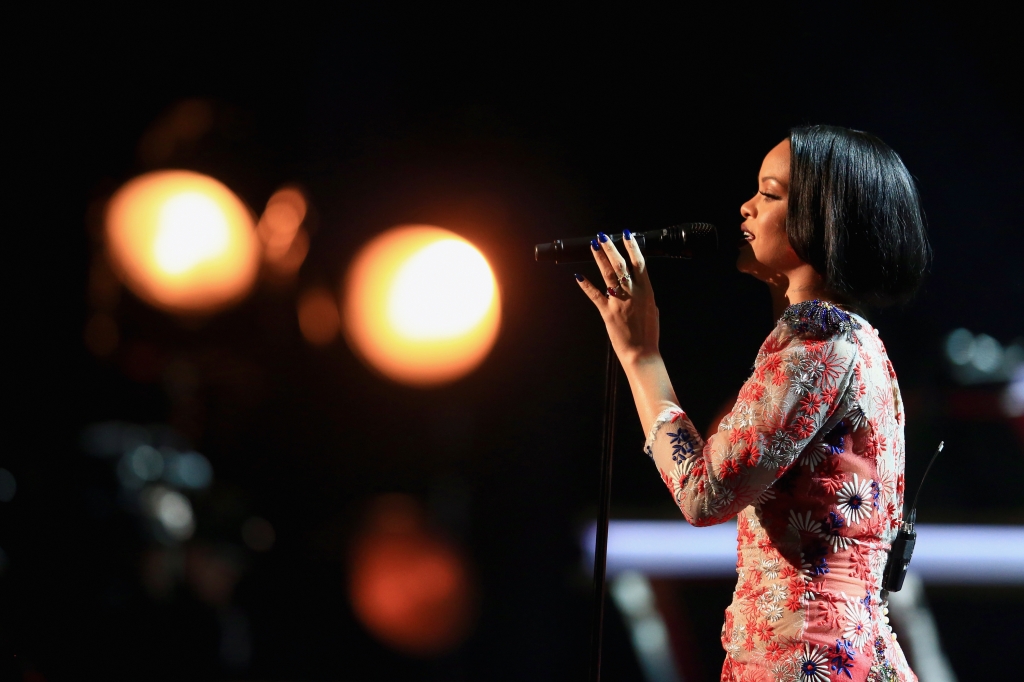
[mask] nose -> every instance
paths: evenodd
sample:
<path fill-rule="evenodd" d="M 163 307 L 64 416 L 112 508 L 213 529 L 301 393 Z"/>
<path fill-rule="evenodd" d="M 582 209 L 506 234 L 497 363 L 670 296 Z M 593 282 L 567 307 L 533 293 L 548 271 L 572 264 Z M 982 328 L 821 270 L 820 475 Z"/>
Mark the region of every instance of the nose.
<path fill-rule="evenodd" d="M 752 198 L 742 204 L 740 208 L 741 216 L 745 219 L 753 218 L 756 215 L 754 198 Z"/>

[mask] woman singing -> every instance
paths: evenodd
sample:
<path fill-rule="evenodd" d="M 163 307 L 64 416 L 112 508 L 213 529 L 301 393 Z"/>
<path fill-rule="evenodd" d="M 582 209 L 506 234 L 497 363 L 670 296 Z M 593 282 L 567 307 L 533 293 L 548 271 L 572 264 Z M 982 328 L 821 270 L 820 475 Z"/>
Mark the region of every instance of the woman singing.
<path fill-rule="evenodd" d="M 608 289 L 596 287 L 577 274 L 580 285 L 597 306 L 629 381 L 647 439 L 646 449 L 687 520 L 697 527 L 738 519 L 738 583 L 721 632 L 726 655 L 721 679 L 745 681 L 916 680 L 889 627 L 880 593 L 883 568 L 902 518 L 905 458 L 904 413 L 896 376 L 877 331 L 855 310 L 907 300 L 918 286 L 931 253 L 913 180 L 899 157 L 879 139 L 862 132 L 835 127 L 815 126 L 795 129 L 762 160 L 756 195 L 741 206 L 743 239 L 736 267 L 769 285 L 777 324 L 759 349 L 752 373 L 716 432 L 705 442 L 680 406 L 659 351 L 659 320 L 644 257 L 627 231 L 623 243 L 629 265 L 604 233 L 591 245 Z"/>

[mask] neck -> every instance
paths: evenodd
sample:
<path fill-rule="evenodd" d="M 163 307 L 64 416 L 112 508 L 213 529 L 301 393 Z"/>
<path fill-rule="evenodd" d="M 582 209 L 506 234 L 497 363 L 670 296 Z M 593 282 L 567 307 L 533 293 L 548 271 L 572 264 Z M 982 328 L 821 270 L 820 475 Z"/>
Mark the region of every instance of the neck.
<path fill-rule="evenodd" d="M 773 313 L 776 320 L 780 318 L 784 310 L 791 305 L 814 299 L 827 300 L 833 300 L 825 288 L 823 278 L 809 266 L 789 273 L 781 273 L 767 281 L 771 293 L 773 308 Z"/>

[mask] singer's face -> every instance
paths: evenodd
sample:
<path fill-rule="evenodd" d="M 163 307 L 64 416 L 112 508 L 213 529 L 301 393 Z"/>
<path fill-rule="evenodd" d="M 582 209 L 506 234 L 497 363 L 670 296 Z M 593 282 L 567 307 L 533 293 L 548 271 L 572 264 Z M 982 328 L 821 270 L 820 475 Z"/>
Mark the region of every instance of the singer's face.
<path fill-rule="evenodd" d="M 784 140 L 769 152 L 762 163 L 758 177 L 758 192 L 741 206 L 743 241 L 740 246 L 737 267 L 740 271 L 767 282 L 777 281 L 804 263 L 789 244 L 786 228 L 788 207 L 790 168 L 790 145 L 788 140 Z"/>

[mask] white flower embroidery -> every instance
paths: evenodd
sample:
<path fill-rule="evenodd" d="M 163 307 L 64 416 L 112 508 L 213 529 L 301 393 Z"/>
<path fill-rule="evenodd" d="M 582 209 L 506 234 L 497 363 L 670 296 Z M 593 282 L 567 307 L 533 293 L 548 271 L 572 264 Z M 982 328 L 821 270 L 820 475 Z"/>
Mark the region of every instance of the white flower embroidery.
<path fill-rule="evenodd" d="M 786 599 L 788 595 L 788 591 L 786 585 L 772 584 L 766 592 L 769 598 L 773 603 L 777 603 Z"/>
<path fill-rule="evenodd" d="M 831 548 L 833 553 L 837 553 L 846 549 L 852 544 L 859 544 L 857 540 L 844 536 L 838 534 L 838 530 L 827 535 L 827 541 Z"/>
<path fill-rule="evenodd" d="M 716 512 L 728 506 L 735 498 L 735 491 L 731 488 L 714 486 L 709 492 L 712 496 L 708 503 L 708 507 L 712 512 Z"/>
<path fill-rule="evenodd" d="M 786 387 L 783 385 L 777 385 L 771 382 L 764 385 L 764 392 L 756 404 L 763 420 L 770 421 L 782 415 L 782 405 L 786 395 Z"/>
<path fill-rule="evenodd" d="M 802 515 L 797 515 L 794 510 L 790 510 L 789 517 L 789 528 L 798 534 L 806 533 L 816 536 L 822 536 L 821 522 L 811 519 L 811 512 L 807 511 Z"/>
<path fill-rule="evenodd" d="M 802 463 L 809 466 L 810 471 L 814 471 L 816 466 L 825 460 L 826 456 L 831 453 L 829 446 L 823 442 L 818 442 L 804 450 L 800 458 Z"/>
<path fill-rule="evenodd" d="M 773 580 L 777 579 L 781 570 L 781 561 L 777 558 L 763 558 L 760 562 L 760 569 L 766 578 Z"/>
<path fill-rule="evenodd" d="M 851 410 L 847 414 L 845 418 L 850 425 L 851 430 L 858 430 L 862 429 L 868 425 L 867 417 L 859 403 L 855 403 Z"/>
<path fill-rule="evenodd" d="M 859 523 L 871 516 L 873 508 L 870 481 L 861 481 L 857 474 L 853 474 L 853 480 L 845 482 L 837 494 L 837 505 L 851 523 Z"/>
<path fill-rule="evenodd" d="M 741 401 L 737 403 L 736 407 L 732 414 L 732 421 L 734 429 L 742 429 L 750 427 L 755 424 L 755 417 L 749 404 Z"/>
<path fill-rule="evenodd" d="M 863 603 L 856 601 L 847 601 L 846 606 L 846 615 L 847 621 L 844 631 L 844 638 L 850 641 L 856 649 L 860 650 L 870 637 L 871 627 L 871 622 L 870 615 Z"/>
<path fill-rule="evenodd" d="M 759 464 L 766 469 L 776 469 L 791 462 L 797 454 L 796 445 L 788 434 L 781 429 L 772 432 L 770 439 L 763 448 Z"/>
<path fill-rule="evenodd" d="M 804 652 L 798 657 L 798 673 L 800 682 L 829 682 L 827 647 L 820 645 L 812 646 L 805 641 Z"/>

